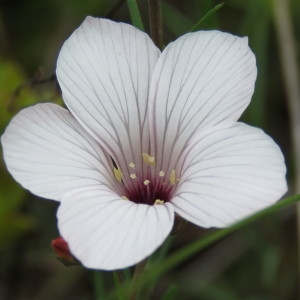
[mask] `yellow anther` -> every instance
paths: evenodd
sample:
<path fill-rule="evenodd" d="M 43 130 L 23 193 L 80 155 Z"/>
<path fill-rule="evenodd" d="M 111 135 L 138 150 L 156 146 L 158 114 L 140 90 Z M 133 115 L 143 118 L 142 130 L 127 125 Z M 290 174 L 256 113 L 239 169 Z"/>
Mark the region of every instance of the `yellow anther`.
<path fill-rule="evenodd" d="M 155 158 L 154 156 L 150 156 L 150 155 L 146 153 L 142 153 L 142 155 L 144 163 L 151 166 L 155 166 Z"/>
<path fill-rule="evenodd" d="M 120 197 L 125 200 L 130 200 L 125 196 Z"/>
<path fill-rule="evenodd" d="M 156 199 L 154 203 L 154 205 L 160 204 L 164 204 L 164 200 Z"/>
<path fill-rule="evenodd" d="M 147 185 L 151 182 L 148 180 L 144 180 L 143 184 L 144 182 L 144 185 Z"/>
<path fill-rule="evenodd" d="M 175 171 L 174 168 L 171 172 L 170 176 L 170 180 L 169 178 L 171 185 L 174 185 L 176 181 Z"/>
<path fill-rule="evenodd" d="M 122 181 L 123 174 L 119 168 L 115 168 L 115 166 L 113 170 L 115 178 L 120 182 Z"/>
<path fill-rule="evenodd" d="M 164 171 L 160 171 L 159 174 L 160 177 L 163 177 L 165 175 Z"/>
<path fill-rule="evenodd" d="M 130 178 L 134 179 L 137 178 L 136 174 L 130 174 Z"/>
<path fill-rule="evenodd" d="M 135 164 L 134 163 L 130 163 L 129 165 L 131 168 L 135 168 Z"/>

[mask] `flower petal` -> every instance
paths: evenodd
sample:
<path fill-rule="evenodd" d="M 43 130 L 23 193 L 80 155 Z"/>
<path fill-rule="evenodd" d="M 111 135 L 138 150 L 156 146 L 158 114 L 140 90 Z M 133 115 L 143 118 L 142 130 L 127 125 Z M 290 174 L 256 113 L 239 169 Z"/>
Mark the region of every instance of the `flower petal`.
<path fill-rule="evenodd" d="M 68 111 L 57 105 L 53 104 L 39 104 L 23 110 L 14 117 L 1 138 L 5 161 L 8 169 L 15 179 L 22 185 L 33 193 L 39 196 L 55 200 L 59 200 L 64 193 L 77 188 L 97 184 L 100 182 L 110 185 L 110 175 L 111 171 L 100 145 L 86 133 L 76 120 Z"/>
<path fill-rule="evenodd" d="M 226 226 L 276 202 L 287 190 L 285 177 L 286 169 L 283 156 L 279 148 L 269 136 L 259 129 L 239 123 L 229 126 L 218 126 L 205 130 L 195 138 L 186 150 L 180 185 L 172 202 L 177 213 L 191 222 L 203 227 L 221 227 Z"/>
<path fill-rule="evenodd" d="M 72 113 L 89 133 L 98 140 L 102 147 L 118 162 L 123 156 L 127 164 L 134 161 L 134 153 L 138 153 L 141 160 L 141 154 L 149 149 L 149 134 L 147 112 L 149 85 L 154 67 L 160 53 L 151 40 L 146 34 L 128 24 L 118 23 L 103 19 L 88 17 L 64 44 L 59 56 L 57 66 L 57 77 L 62 90 L 64 101 Z"/>
<path fill-rule="evenodd" d="M 160 246 L 172 229 L 174 216 L 172 205 L 168 204 L 151 206 L 142 204 L 137 204 L 123 199 L 111 191 L 101 185 L 91 188 L 81 189 L 72 192 L 64 197 L 58 211 L 58 224 L 60 232 L 63 237 L 68 243 L 71 251 L 76 258 L 85 266 L 89 268 L 108 270 L 112 270 L 119 269 L 134 265 L 148 256 Z"/>
<path fill-rule="evenodd" d="M 150 130 L 152 130 L 152 144 L 156 142 L 153 154 L 159 158 L 163 156 L 162 161 L 166 162 L 170 160 L 175 162 L 187 142 L 196 131 L 207 126 L 212 126 L 226 120 L 236 121 L 250 102 L 254 89 L 254 85 L 256 78 L 256 67 L 255 58 L 247 43 L 247 38 L 240 38 L 227 33 L 216 31 L 202 31 L 184 35 L 174 42 L 168 45 L 161 55 L 156 65 L 150 90 Z"/>

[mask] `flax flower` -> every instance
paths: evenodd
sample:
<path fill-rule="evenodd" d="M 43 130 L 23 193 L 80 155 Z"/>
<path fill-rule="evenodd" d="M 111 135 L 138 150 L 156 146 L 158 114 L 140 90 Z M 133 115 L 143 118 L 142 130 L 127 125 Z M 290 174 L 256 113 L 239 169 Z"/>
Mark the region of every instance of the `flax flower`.
<path fill-rule="evenodd" d="M 63 45 L 57 63 L 57 76 L 67 109 L 54 104 L 40 104 L 24 109 L 12 120 L 2 137 L 4 157 L 8 169 L 16 180 L 33 194 L 60 202 L 57 216 L 60 233 L 67 242 L 74 256 L 88 268 L 111 270 L 134 265 L 149 255 L 162 244 L 172 229 L 175 214 L 201 227 L 222 227 L 227 226 L 277 201 L 286 191 L 285 168 L 283 156 L 279 148 L 270 137 L 260 130 L 237 121 L 250 102 L 256 78 L 256 60 L 248 45 L 247 38 L 241 38 L 218 31 L 203 31 L 186 34 L 168 45 L 161 54 L 147 35 L 130 25 L 88 17 Z"/>

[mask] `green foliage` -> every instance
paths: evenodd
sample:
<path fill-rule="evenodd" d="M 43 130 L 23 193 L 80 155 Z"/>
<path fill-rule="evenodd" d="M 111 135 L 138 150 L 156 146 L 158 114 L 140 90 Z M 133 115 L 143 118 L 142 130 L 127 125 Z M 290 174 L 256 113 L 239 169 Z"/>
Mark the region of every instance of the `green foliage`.
<path fill-rule="evenodd" d="M 132 290 L 142 289 L 142 288 L 155 280 L 157 281 L 161 276 L 172 269 L 176 266 L 184 262 L 189 258 L 193 256 L 198 253 L 202 250 L 225 237 L 234 232 L 246 226 L 263 217 L 265 217 L 283 208 L 299 201 L 300 201 L 300 195 L 296 195 L 291 197 L 286 198 L 275 204 L 243 220 L 234 224 L 229 227 L 223 229 L 215 230 L 209 234 L 181 248 L 171 255 L 164 259 L 163 263 L 159 263 L 154 265 L 147 271 L 143 273 L 140 277 L 136 279 L 133 286 L 128 284 L 124 286 L 124 288 L 122 292 L 129 296 L 132 292 Z"/>
<path fill-rule="evenodd" d="M 95 291 L 95 300 L 100 300 L 105 299 L 105 294 L 104 278 L 103 273 L 98 271 L 94 271 L 93 274 L 93 283 Z"/>
<path fill-rule="evenodd" d="M 127 2 L 131 18 L 132 24 L 136 27 L 143 31 L 144 31 L 144 27 L 141 16 L 139 10 L 136 0 L 127 0 Z"/>
<path fill-rule="evenodd" d="M 20 213 L 18 211 L 23 202 L 25 192 L 20 186 L 15 183 L 6 171 L 4 166 L 1 163 L 0 168 L 1 175 L 0 190 L 0 248 L 4 246 L 11 241 L 12 241 L 22 233 L 32 228 L 34 222 L 31 218 Z"/>
<path fill-rule="evenodd" d="M 178 286 L 174 284 L 170 286 L 167 290 L 163 296 L 162 300 L 171 300 L 178 299 L 177 295 L 179 290 Z"/>
<path fill-rule="evenodd" d="M 163 1 L 165 2 L 162 2 L 162 7 L 163 21 L 165 25 L 170 31 L 174 36 L 178 36 L 182 35 L 187 32 L 193 26 L 193 22 L 189 17 L 185 15 L 179 10 L 167 2 Z M 177 21 L 180 20 L 180 22 Z"/>
<path fill-rule="evenodd" d="M 210 17 L 215 15 L 217 11 L 221 9 L 225 3 L 226 2 L 224 2 L 217 5 L 206 13 L 189 31 L 192 32 L 197 31 L 203 28 L 203 25 Z"/>
<path fill-rule="evenodd" d="M 20 94 L 21 97 L 14 97 L 17 88 L 24 84 L 26 81 L 24 74 L 23 75 L 21 71 L 16 64 L 11 61 L 2 59 L 0 58 L 0 116 L 0 132 L 2 132 L 5 127 L 10 120 L 15 114 L 19 108 L 31 105 L 38 102 L 37 96 L 33 91 L 28 88 L 24 86 Z M 21 101 L 16 104 L 15 101 Z"/>
<path fill-rule="evenodd" d="M 13 241 L 22 234 L 32 229 L 34 225 L 34 221 L 32 217 L 20 213 L 19 210 L 23 203 L 25 194 L 24 189 L 16 183 L 7 172 L 3 163 L 1 160 L 0 165 L 1 178 L 0 185 L 0 248 L 5 246 L 9 243 Z M 37 102 L 38 100 L 34 92 L 27 88 L 23 90 L 20 99 L 14 99 L 13 95 L 16 88 L 25 82 L 25 78 L 20 69 L 13 62 L 0 59 L 0 132 L 3 131 L 8 122 L 16 112 L 13 110 L 15 103 L 12 102 L 15 100 L 22 100 L 16 105 L 27 106 Z"/>

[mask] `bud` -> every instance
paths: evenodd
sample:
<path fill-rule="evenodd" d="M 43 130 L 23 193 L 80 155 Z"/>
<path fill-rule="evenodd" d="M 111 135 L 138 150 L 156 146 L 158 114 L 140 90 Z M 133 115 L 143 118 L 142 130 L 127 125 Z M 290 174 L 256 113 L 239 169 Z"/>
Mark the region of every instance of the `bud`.
<path fill-rule="evenodd" d="M 57 238 L 52 240 L 51 245 L 51 246 L 56 253 L 57 255 L 57 259 L 61 262 L 66 266 L 79 265 L 80 263 L 71 253 L 67 242 L 61 237 L 59 237 Z"/>

